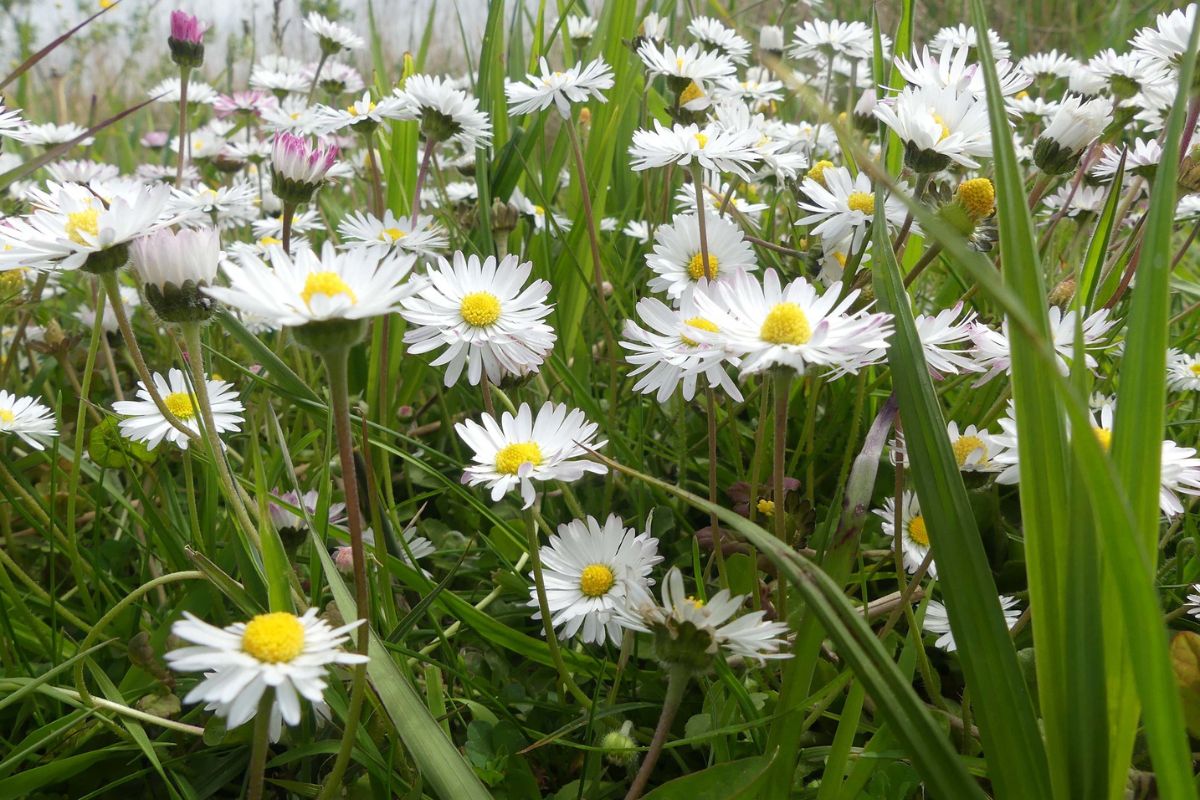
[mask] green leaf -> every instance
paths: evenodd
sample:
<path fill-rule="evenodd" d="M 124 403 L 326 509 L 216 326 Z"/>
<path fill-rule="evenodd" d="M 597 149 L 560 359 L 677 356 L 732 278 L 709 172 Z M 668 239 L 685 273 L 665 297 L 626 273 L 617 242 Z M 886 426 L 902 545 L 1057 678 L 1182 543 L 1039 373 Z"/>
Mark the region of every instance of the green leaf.
<path fill-rule="evenodd" d="M 645 800 L 735 800 L 758 797 L 756 788 L 770 766 L 770 760 L 762 755 L 738 760 L 720 763 L 698 772 L 667 782 L 645 795 Z"/>

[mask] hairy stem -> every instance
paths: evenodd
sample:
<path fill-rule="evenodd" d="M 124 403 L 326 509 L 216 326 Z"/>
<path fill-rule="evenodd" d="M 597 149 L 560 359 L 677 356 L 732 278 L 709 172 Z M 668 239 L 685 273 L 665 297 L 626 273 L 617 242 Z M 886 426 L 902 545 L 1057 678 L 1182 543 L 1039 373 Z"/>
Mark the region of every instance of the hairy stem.
<path fill-rule="evenodd" d="M 661 753 L 690 678 L 690 672 L 687 668 L 676 665 L 671 667 L 668 674 L 668 683 L 661 713 L 650 745 L 632 784 L 626 795 L 624 800 L 636 800 L 642 796 L 654 767 Z"/>

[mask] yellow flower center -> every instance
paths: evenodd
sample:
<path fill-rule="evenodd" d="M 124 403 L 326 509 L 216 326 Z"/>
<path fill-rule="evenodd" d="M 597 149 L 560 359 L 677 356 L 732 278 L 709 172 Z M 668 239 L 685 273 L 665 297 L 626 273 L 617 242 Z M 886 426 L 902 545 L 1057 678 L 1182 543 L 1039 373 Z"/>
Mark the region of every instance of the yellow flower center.
<path fill-rule="evenodd" d="M 956 192 L 956 200 L 964 207 L 971 219 L 978 221 L 990 216 L 993 212 L 995 207 L 995 191 L 992 182 L 986 178 L 977 178 L 962 182 Z"/>
<path fill-rule="evenodd" d="M 264 247 L 275 245 L 282 245 L 282 240 L 269 235 L 263 237 L 259 240 L 259 244 Z"/>
<path fill-rule="evenodd" d="M 1022 90 L 1015 95 L 1015 98 L 1021 100 L 1028 99 L 1030 96 L 1028 92 L 1024 90 Z"/>
<path fill-rule="evenodd" d="M 676 68 L 678 72 L 682 72 L 684 64 L 684 58 L 676 58 Z"/>
<path fill-rule="evenodd" d="M 407 236 L 407 232 L 393 226 L 392 228 L 385 228 L 381 233 L 381 240 L 389 240 L 394 242 Z"/>
<path fill-rule="evenodd" d="M 981 462 L 987 462 L 987 445 L 978 437 L 973 435 L 959 436 L 952 444 L 952 448 L 957 464 L 960 468 L 964 465 L 969 457 L 976 451 L 982 451 Z"/>
<path fill-rule="evenodd" d="M 15 419 L 15 415 L 11 409 L 0 409 L 0 423 L 11 424 Z"/>
<path fill-rule="evenodd" d="M 460 306 L 460 314 L 463 320 L 473 327 L 486 327 L 496 322 L 501 317 L 501 306 L 497 297 L 489 292 L 474 292 L 464 296 Z"/>
<path fill-rule="evenodd" d="M 768 314 L 760 329 L 760 339 L 773 344 L 802 345 L 810 340 L 812 332 L 807 316 L 799 306 L 790 302 L 782 302 L 775 305 Z"/>
<path fill-rule="evenodd" d="M 1112 434 L 1111 430 L 1099 427 L 1093 427 L 1093 431 L 1101 447 L 1105 452 L 1109 451 L 1111 444 Z"/>
<path fill-rule="evenodd" d="M 705 264 L 702 252 L 696 252 L 690 259 L 687 268 L 690 276 L 694 281 L 706 277 Z M 719 260 L 715 255 L 710 252 L 708 256 L 708 266 L 712 279 L 717 276 L 719 268 Z"/>
<path fill-rule="evenodd" d="M 541 217 L 545 215 L 545 209 L 542 205 L 534 205 L 535 216 Z"/>
<path fill-rule="evenodd" d="M 167 395 L 163 398 L 164 405 L 173 415 L 181 420 L 193 419 L 196 415 L 193 398 L 191 394 L 186 392 L 175 392 Z"/>
<path fill-rule="evenodd" d="M 347 296 L 352 304 L 357 304 L 357 298 L 354 292 L 336 272 L 314 272 L 307 275 L 301 297 L 307 306 L 311 307 L 312 298 L 319 294 L 331 298 L 341 294 Z"/>
<path fill-rule="evenodd" d="M 295 615 L 285 612 L 275 612 L 257 615 L 246 625 L 242 638 L 242 650 L 262 662 L 271 663 L 285 663 L 293 661 L 303 650 L 305 637 L 303 625 Z"/>
<path fill-rule="evenodd" d="M 693 596 L 689 596 L 685 598 L 687 602 L 691 604 L 695 609 L 703 608 L 705 604 L 705 600 Z"/>
<path fill-rule="evenodd" d="M 932 118 L 935 123 L 939 125 L 941 129 L 941 133 L 938 140 L 940 142 L 949 137 L 951 132 L 941 116 L 939 114 L 933 113 Z"/>
<path fill-rule="evenodd" d="M 580 579 L 580 590 L 583 595 L 594 598 L 603 596 L 611 589 L 615 582 L 615 575 L 609 566 L 597 563 L 586 566 L 582 571 Z"/>
<path fill-rule="evenodd" d="M 873 214 L 875 209 L 875 198 L 874 193 L 854 192 L 848 196 L 848 206 L 851 211 L 858 211 L 868 215 Z"/>
<path fill-rule="evenodd" d="M 704 149 L 708 141 L 708 136 L 703 133 L 697 133 L 693 135 L 697 142 L 700 149 Z"/>
<path fill-rule="evenodd" d="M 915 543 L 926 548 L 929 544 L 929 539 L 925 521 L 923 515 L 915 515 L 909 522 L 907 527 L 909 538 Z"/>
<path fill-rule="evenodd" d="M 819 160 L 811 167 L 807 173 L 807 177 L 813 180 L 819 184 L 825 187 L 824 171 L 835 166 L 830 160 Z"/>
<path fill-rule="evenodd" d="M 347 107 L 348 113 L 352 116 L 357 116 L 362 113 L 369 113 L 375 110 L 376 104 L 372 101 L 368 103 L 367 112 L 360 112 L 355 104 Z"/>
<path fill-rule="evenodd" d="M 702 90 L 695 81 L 691 81 L 679 95 L 679 105 L 685 105 L 703 97 L 704 95 Z"/>
<path fill-rule="evenodd" d="M 65 227 L 68 238 L 80 245 L 89 246 L 89 242 L 81 236 L 81 232 L 85 232 L 94 237 L 98 235 L 99 231 L 98 221 L 99 211 L 93 207 L 85 210 L 69 213 Z"/>
<path fill-rule="evenodd" d="M 773 516 L 775 509 L 775 505 L 774 501 L 763 498 L 758 500 L 756 505 L 757 511 L 765 516 Z"/>
<path fill-rule="evenodd" d="M 1196 377 L 1200 377 L 1200 362 L 1194 363 L 1188 366 L 1188 370 Z"/>
<path fill-rule="evenodd" d="M 510 444 L 501 449 L 496 456 L 495 463 L 496 469 L 500 474 L 516 475 L 524 463 L 530 463 L 536 467 L 544 460 L 538 443 L 530 441 Z"/>
<path fill-rule="evenodd" d="M 719 327 L 707 319 L 700 317 L 693 317 L 685 321 L 685 325 L 709 332 L 719 332 Z M 684 334 L 679 337 L 684 344 L 694 347 L 700 344 Z"/>

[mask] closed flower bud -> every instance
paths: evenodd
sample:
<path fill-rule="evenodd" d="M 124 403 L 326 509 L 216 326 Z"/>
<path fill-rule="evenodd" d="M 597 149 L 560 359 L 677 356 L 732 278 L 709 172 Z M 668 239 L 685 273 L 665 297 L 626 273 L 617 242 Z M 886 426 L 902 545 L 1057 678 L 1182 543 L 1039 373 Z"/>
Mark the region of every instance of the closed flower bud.
<path fill-rule="evenodd" d="M 1071 96 L 1064 100 L 1044 132 L 1038 139 L 1034 148 L 1034 160 L 1039 169 L 1047 175 L 1065 174 L 1074 171 L 1085 148 L 1099 136 L 1112 119 L 1113 105 L 1108 99 L 1100 98 L 1085 101 L 1077 96 Z"/>
<path fill-rule="evenodd" d="M 636 741 L 631 737 L 632 721 L 625 721 L 619 730 L 610 731 L 601 738 L 600 747 L 604 753 L 604 757 L 610 764 L 620 767 L 629 767 L 637 763 Z"/>
<path fill-rule="evenodd" d="M 204 47 L 203 42 L 204 26 L 196 17 L 181 10 L 176 10 L 171 13 L 170 24 L 171 31 L 168 42 L 173 62 L 184 68 L 198 68 L 204 63 Z"/>
<path fill-rule="evenodd" d="M 759 47 L 761 51 L 777 58 L 782 58 L 783 54 L 785 38 L 784 31 L 781 26 L 765 25 L 760 30 Z"/>
<path fill-rule="evenodd" d="M 276 133 L 272 150 L 272 191 L 286 203 L 295 204 L 309 201 L 335 162 L 338 152 L 337 145 L 320 143 L 314 144 L 307 137 L 285 132 Z"/>
<path fill-rule="evenodd" d="M 143 285 L 143 292 L 148 302 L 163 320 L 176 323 L 202 321 L 212 315 L 217 303 L 201 292 L 201 288 L 212 284 L 217 274 L 221 251 L 218 233 L 213 227 L 175 232 L 169 229 L 163 229 L 135 240 L 129 248 L 134 267 Z"/>

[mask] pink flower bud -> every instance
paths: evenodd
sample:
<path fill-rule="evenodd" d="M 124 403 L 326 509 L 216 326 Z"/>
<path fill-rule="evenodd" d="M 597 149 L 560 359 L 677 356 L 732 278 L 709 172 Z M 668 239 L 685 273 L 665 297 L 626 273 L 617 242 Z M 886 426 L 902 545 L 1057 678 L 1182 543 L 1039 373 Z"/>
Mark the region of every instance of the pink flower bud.
<path fill-rule="evenodd" d="M 194 45 L 203 43 L 204 27 L 198 18 L 181 10 L 174 10 L 171 14 L 171 38 Z"/>

